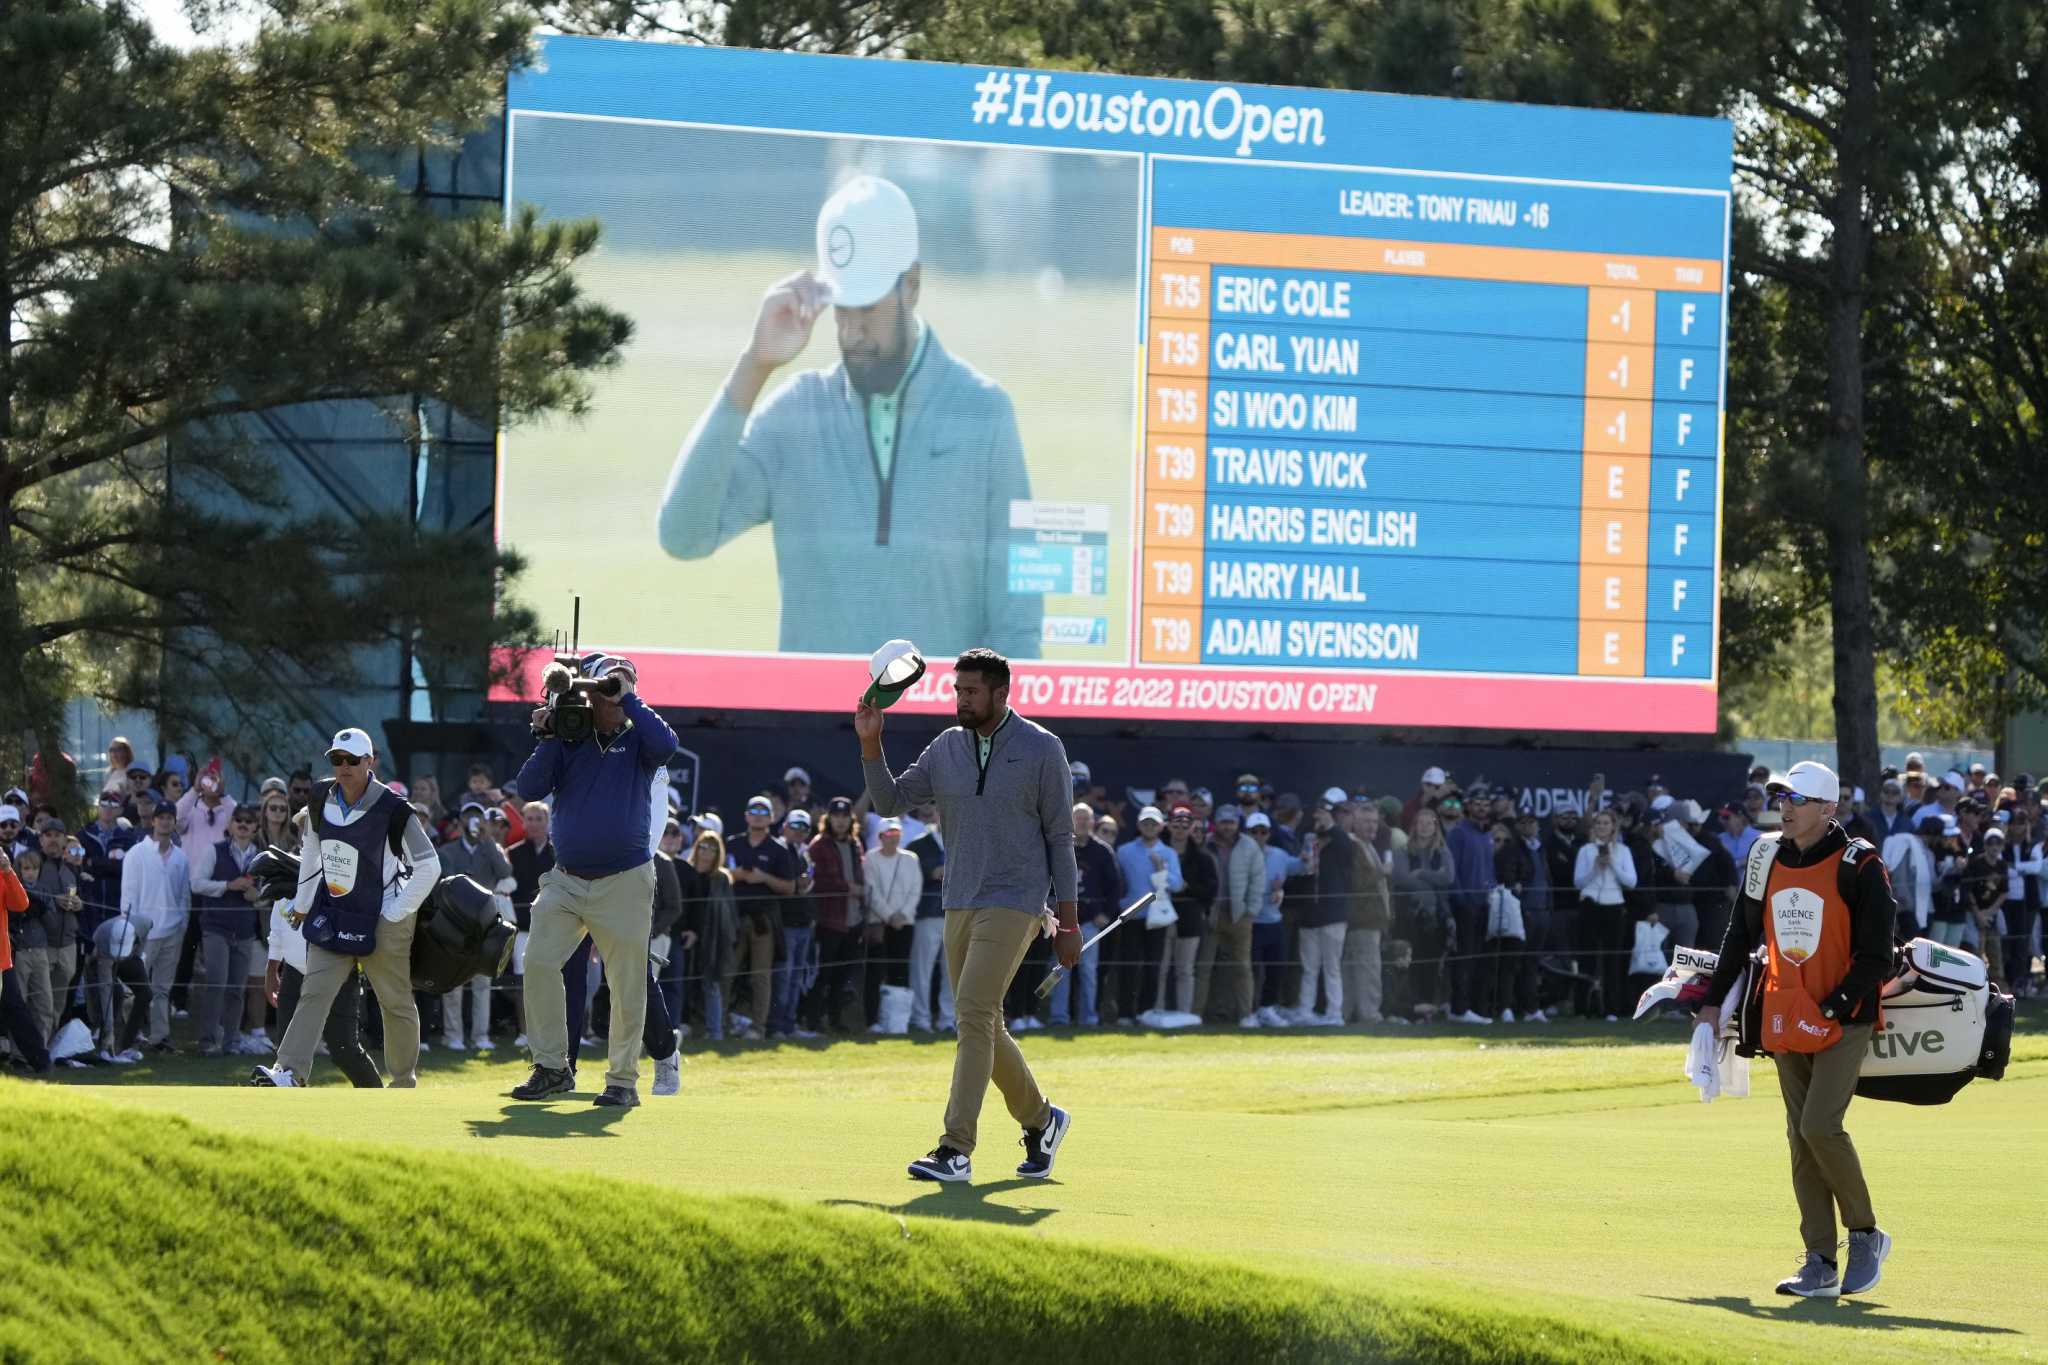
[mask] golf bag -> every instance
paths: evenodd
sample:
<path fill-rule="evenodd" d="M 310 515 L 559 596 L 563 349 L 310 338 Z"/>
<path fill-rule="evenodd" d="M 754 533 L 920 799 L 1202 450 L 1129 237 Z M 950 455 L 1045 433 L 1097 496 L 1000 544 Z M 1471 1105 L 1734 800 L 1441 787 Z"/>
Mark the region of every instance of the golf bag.
<path fill-rule="evenodd" d="M 508 969 L 517 929 L 497 912 L 492 894 L 471 878 L 459 874 L 442 878 L 421 908 L 413 939 L 410 968 L 414 990 L 441 996 L 478 976 L 496 977 Z"/>
<path fill-rule="evenodd" d="M 1880 1018 L 1872 1034 L 1855 1093 L 1862 1098 L 1922 1105 L 1944 1105 L 1973 1078 L 2001 1079 L 2009 1062 L 2014 1012 L 2013 998 L 1990 987 L 1984 961 L 1927 939 L 1917 938 L 1895 947 L 1892 973 L 1880 990 Z M 1761 1056 L 1763 959 L 1759 949 L 1741 1014 L 1739 1053 Z"/>
<path fill-rule="evenodd" d="M 420 910 L 411 948 L 410 970 L 414 989 L 437 995 L 444 994 L 478 975 L 497 976 L 505 972 L 513 950 L 516 928 L 496 911 L 492 894 L 464 875 L 453 875 L 442 878 Z M 247 872 L 259 882 L 262 903 L 290 903 L 296 891 L 300 868 L 299 856 L 272 845 L 252 859 Z"/>

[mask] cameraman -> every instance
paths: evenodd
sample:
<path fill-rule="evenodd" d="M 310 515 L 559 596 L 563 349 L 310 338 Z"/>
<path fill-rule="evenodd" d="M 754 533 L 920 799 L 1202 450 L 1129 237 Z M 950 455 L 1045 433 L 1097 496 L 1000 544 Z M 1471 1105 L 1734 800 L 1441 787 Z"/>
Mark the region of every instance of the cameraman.
<path fill-rule="evenodd" d="M 584 656 L 568 686 L 590 698 L 596 730 L 591 739 L 567 744 L 552 733 L 559 701 L 536 708 L 531 721 L 540 740 L 519 773 L 516 786 L 526 799 L 555 798 L 552 827 L 557 864 L 542 875 L 532 909 L 524 990 L 527 1029 L 535 1065 L 528 1080 L 510 1093 L 516 1099 L 535 1100 L 573 1089 L 562 968 L 587 932 L 606 963 L 612 986 L 607 1083 L 595 1104 L 625 1107 L 638 1105 L 637 1081 L 648 984 L 648 948 L 656 878 L 651 856 L 652 778 L 679 746 L 673 730 L 635 694 L 636 670 L 623 658 L 594 653 Z"/>

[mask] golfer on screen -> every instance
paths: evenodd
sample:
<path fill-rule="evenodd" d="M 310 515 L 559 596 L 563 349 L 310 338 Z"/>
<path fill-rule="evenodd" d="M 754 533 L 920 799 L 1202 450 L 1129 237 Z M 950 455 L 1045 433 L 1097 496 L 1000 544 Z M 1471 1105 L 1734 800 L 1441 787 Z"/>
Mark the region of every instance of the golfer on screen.
<path fill-rule="evenodd" d="M 1057 908 L 1055 951 L 1060 963 L 1071 969 L 1080 956 L 1070 767 L 1059 738 L 1008 709 L 1009 663 L 990 649 L 972 649 L 955 662 L 957 726 L 941 733 L 900 777 L 891 775 L 882 747 L 883 711 L 865 698 L 854 717 L 868 794 L 876 811 L 886 817 L 930 801 L 939 806 L 948 846 L 943 883 L 945 961 L 955 996 L 958 1037 L 952 1084 L 940 1144 L 908 1167 L 912 1177 L 949 1182 L 969 1180 L 980 1112 L 991 1077 L 1022 1128 L 1026 1156 L 1016 1174 L 1045 1178 L 1069 1126 L 1069 1114 L 1046 1100 L 1005 1024 L 1002 1000 L 1041 927 L 1049 889 Z"/>
<path fill-rule="evenodd" d="M 874 640 L 904 633 L 948 651 L 981 641 L 1018 658 L 1039 655 L 1043 596 L 1009 589 L 1008 570 L 1010 502 L 1031 497 L 1012 401 L 998 385 L 949 353 L 916 313 L 921 287 L 918 217 L 906 194 L 891 181 L 863 175 L 847 182 L 823 204 L 816 225 L 817 265 L 775 282 L 763 297 L 753 331 L 720 392 L 683 443 L 665 487 L 658 523 L 659 544 L 676 559 L 702 559 L 752 526 L 772 522 L 781 598 L 781 651 L 866 654 Z M 828 305 L 834 314 L 841 361 L 836 367 L 801 371 L 762 398 L 775 371 L 800 356 Z M 909 595 L 848 593 L 848 585 L 886 581 L 916 585 Z"/>

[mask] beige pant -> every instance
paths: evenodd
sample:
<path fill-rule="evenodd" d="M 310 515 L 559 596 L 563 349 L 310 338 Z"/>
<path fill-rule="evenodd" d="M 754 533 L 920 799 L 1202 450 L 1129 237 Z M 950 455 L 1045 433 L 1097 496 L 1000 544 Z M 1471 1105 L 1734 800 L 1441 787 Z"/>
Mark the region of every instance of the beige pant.
<path fill-rule="evenodd" d="M 1839 1204 L 1841 1225 L 1850 1230 L 1876 1226 L 1871 1199 L 1853 1142 L 1842 1126 L 1868 1051 L 1872 1025 L 1847 1025 L 1835 1045 L 1815 1054 L 1781 1053 L 1774 1056 L 1786 1112 L 1794 1192 L 1800 1213 L 1800 1229 L 1805 1248 L 1833 1261 L 1836 1257 L 1836 1209 Z"/>
<path fill-rule="evenodd" d="M 148 939 L 143 946 L 142 958 L 151 990 L 147 1041 L 152 1044 L 169 1042 L 173 1016 L 170 995 L 183 945 L 184 929 L 182 924 L 176 933 Z"/>
<path fill-rule="evenodd" d="M 531 911 L 531 934 L 523 986 L 529 1042 L 536 1065 L 562 1070 L 570 1066 L 566 994 L 560 970 L 588 933 L 612 985 L 607 1086 L 637 1089 L 648 980 L 647 958 L 656 875 L 652 861 L 626 871 L 596 879 L 575 878 L 559 866 L 542 875 Z"/>
<path fill-rule="evenodd" d="M 298 1004 L 278 1051 L 279 1064 L 289 1069 L 302 1084 L 311 1079 L 316 1047 L 322 1040 L 333 1005 L 358 963 L 376 995 L 382 1016 L 384 1062 L 393 1088 L 415 1088 L 420 1044 L 420 1019 L 411 984 L 410 959 L 417 914 L 398 921 L 378 920 L 373 951 L 362 957 L 335 953 L 309 943 L 306 950 L 306 966 Z"/>
<path fill-rule="evenodd" d="M 772 926 L 767 933 L 755 934 L 748 920 L 743 916 L 741 928 L 741 947 L 746 957 L 746 978 L 749 984 L 749 1017 L 753 1028 L 765 1030 L 769 1018 L 772 1000 L 771 985 L 775 951 L 779 929 Z M 724 991 L 728 1012 L 733 1006 L 734 988 L 729 984 Z"/>
<path fill-rule="evenodd" d="M 945 916 L 946 967 L 953 986 L 958 1037 L 952 1085 L 945 1116 L 944 1145 L 970 1155 L 976 1144 L 979 1115 L 991 1078 L 1002 1094 L 1011 1115 L 1026 1128 L 1040 1128 L 1049 1120 L 1050 1108 L 1004 1021 L 1003 1002 L 1012 980 L 1042 926 L 1041 916 L 1003 907 L 949 910 Z"/>
<path fill-rule="evenodd" d="M 1381 930 L 1352 927 L 1346 933 L 1342 955 L 1344 986 L 1343 1016 L 1346 1022 L 1373 1024 L 1382 1022 L 1381 1005 L 1383 992 Z"/>
<path fill-rule="evenodd" d="M 76 945 L 63 949 L 44 947 L 16 949 L 14 970 L 21 986 L 38 1035 L 46 1044 L 50 1041 L 63 1003 L 63 994 L 76 964 Z"/>

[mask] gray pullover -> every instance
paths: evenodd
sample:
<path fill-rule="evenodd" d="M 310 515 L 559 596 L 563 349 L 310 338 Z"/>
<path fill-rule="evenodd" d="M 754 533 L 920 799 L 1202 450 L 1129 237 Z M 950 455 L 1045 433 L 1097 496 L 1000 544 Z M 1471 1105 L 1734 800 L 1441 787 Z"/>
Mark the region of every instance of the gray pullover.
<path fill-rule="evenodd" d="M 1064 746 L 1057 736 L 1012 711 L 994 734 L 986 773 L 980 766 L 976 736 L 960 725 L 942 732 L 900 776 L 892 776 L 885 757 L 863 761 L 867 790 L 877 814 L 887 817 L 932 800 L 940 808 L 947 852 L 942 897 L 945 910 L 999 906 L 1037 915 L 1049 901 L 1075 901 L 1078 895 L 1072 816 L 1072 779 Z"/>

